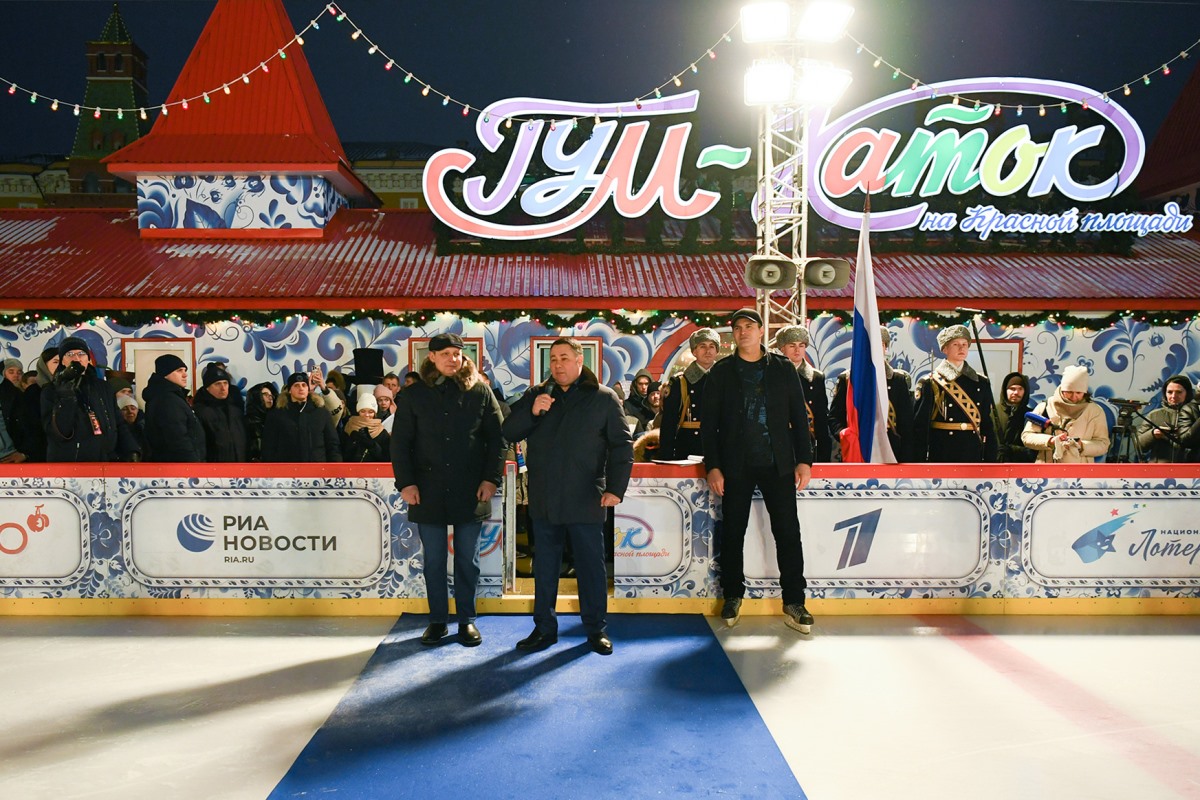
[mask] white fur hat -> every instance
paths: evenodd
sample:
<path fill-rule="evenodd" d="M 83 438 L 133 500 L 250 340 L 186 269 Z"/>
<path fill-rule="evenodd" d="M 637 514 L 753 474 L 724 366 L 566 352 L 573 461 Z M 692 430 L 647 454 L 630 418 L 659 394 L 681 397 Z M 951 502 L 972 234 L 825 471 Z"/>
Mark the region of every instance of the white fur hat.
<path fill-rule="evenodd" d="M 1072 391 L 1087 392 L 1089 375 L 1087 367 L 1082 365 L 1074 365 L 1064 369 L 1062 379 L 1059 387 L 1060 391 Z"/>

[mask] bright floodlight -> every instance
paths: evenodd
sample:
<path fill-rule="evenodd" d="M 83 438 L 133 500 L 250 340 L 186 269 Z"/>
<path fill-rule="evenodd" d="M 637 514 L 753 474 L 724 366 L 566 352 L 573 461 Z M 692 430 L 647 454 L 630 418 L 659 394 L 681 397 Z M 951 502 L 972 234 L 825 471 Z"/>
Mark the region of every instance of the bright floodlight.
<path fill-rule="evenodd" d="M 852 6 L 832 0 L 812 0 L 805 8 L 795 35 L 800 40 L 831 42 L 838 40 L 843 36 L 847 24 L 854 11 Z"/>
<path fill-rule="evenodd" d="M 746 105 L 755 106 L 788 104 L 792 98 L 794 86 L 794 70 L 791 65 L 779 60 L 755 60 L 745 75 L 744 84 L 744 98 Z"/>
<path fill-rule="evenodd" d="M 764 43 L 786 41 L 789 37 L 791 23 L 790 4 L 786 2 L 759 2 L 741 7 L 740 22 L 743 41 L 749 43 Z"/>
<path fill-rule="evenodd" d="M 828 107 L 835 104 L 850 84 L 852 76 L 849 71 L 837 68 L 829 64 L 806 59 L 799 62 L 793 84 L 792 100 L 800 105 Z"/>

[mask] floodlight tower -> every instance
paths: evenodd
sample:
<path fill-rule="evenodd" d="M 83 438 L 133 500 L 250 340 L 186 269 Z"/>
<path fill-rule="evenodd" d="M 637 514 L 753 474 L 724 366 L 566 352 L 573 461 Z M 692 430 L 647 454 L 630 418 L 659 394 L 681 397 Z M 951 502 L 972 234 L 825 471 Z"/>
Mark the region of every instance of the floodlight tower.
<path fill-rule="evenodd" d="M 845 3 L 821 0 L 799 3 L 782 0 L 771 2 L 756 2 L 741 8 L 741 28 L 744 41 L 764 47 L 763 58 L 756 59 L 746 74 L 744 84 L 745 104 L 759 108 L 757 191 L 754 207 L 757 231 L 756 254 L 747 261 L 745 280 L 757 293 L 756 303 L 770 341 L 778 328 L 807 321 L 806 288 L 809 284 L 836 289 L 848 283 L 849 263 L 844 259 L 809 259 L 807 250 L 808 188 L 808 161 L 806 149 L 807 109 L 834 104 L 850 83 L 851 73 L 806 57 L 809 42 L 833 42 L 840 38 L 854 9 Z M 785 289 L 790 293 L 783 303 L 773 298 L 771 294 Z"/>

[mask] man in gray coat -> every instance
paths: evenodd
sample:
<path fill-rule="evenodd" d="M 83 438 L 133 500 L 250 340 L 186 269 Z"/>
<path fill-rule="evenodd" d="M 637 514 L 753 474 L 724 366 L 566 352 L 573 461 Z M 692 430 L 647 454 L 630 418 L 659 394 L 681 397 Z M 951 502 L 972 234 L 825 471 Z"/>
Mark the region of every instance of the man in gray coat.
<path fill-rule="evenodd" d="M 596 375 L 584 366 L 582 346 L 571 338 L 559 338 L 550 347 L 550 379 L 528 391 L 515 405 L 503 425 L 504 436 L 509 442 L 527 441 L 530 513 L 534 544 L 535 630 L 516 647 L 529 652 L 545 649 L 558 640 L 558 626 L 555 610 L 563 546 L 569 536 L 575 559 L 582 621 L 592 650 L 606 656 L 614 649 L 606 631 L 607 593 L 604 536 L 607 509 L 620 503 L 630 480 L 633 460 L 632 443 L 620 400 L 610 388 L 600 385 Z"/>
<path fill-rule="evenodd" d="M 469 648 L 480 644 L 483 638 L 477 628 L 475 597 L 479 574 L 478 544 L 483 523 L 490 516 L 491 502 L 500 485 L 503 466 L 501 419 L 497 401 L 473 362 L 462 354 L 464 342 L 456 333 L 435 335 L 430 341 L 429 355 L 420 367 L 420 381 L 399 395 L 391 437 L 391 453 L 397 489 L 409 507 L 408 518 L 417 525 L 424 555 L 423 569 L 430 610 L 430 622 L 420 642 L 435 646 L 448 632 L 449 611 L 447 590 L 448 526 L 454 526 L 454 590 L 459 642 Z"/>

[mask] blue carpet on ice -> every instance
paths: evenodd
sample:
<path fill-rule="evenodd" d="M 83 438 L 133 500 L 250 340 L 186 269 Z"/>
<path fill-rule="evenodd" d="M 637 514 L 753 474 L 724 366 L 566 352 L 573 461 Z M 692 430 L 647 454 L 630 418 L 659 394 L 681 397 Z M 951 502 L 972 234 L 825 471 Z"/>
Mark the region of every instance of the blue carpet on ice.
<path fill-rule="evenodd" d="M 529 616 L 484 616 L 478 622 L 485 641 L 477 648 L 463 648 L 452 636 L 436 648 L 418 644 L 427 620 L 424 616 L 403 616 L 369 661 L 362 674 L 272 793 L 271 798 L 339 796 L 349 798 L 620 798 L 673 797 L 804 798 L 804 794 L 704 618 L 684 615 L 609 615 L 615 654 L 606 658 L 590 652 L 577 616 L 560 616 L 560 642 L 547 650 L 527 656 L 513 646 L 533 628 Z"/>

